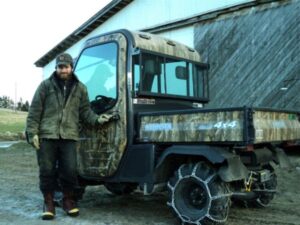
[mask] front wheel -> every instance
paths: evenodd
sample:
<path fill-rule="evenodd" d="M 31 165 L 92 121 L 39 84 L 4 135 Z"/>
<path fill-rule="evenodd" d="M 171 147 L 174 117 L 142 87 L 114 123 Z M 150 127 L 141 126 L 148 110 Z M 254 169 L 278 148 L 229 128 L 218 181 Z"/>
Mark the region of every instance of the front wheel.
<path fill-rule="evenodd" d="M 205 162 L 200 162 L 195 164 L 183 164 L 175 173 L 174 177 L 171 178 L 168 184 L 169 200 L 167 204 L 171 207 L 176 216 L 180 219 L 182 224 L 200 224 L 204 225 L 219 224 L 224 224 L 226 221 L 228 216 L 230 205 L 230 200 L 231 194 L 227 185 L 217 176 L 216 171 Z"/>

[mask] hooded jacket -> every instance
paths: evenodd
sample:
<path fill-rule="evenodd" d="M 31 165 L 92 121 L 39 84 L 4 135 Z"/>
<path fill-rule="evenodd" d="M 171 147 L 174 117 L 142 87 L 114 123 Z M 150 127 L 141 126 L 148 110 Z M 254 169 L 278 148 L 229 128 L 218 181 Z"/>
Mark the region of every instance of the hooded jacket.
<path fill-rule="evenodd" d="M 87 92 L 85 85 L 79 81 L 75 74 L 72 74 L 72 80 L 66 87 L 62 87 L 61 84 L 56 76 L 56 71 L 51 76 L 51 77 L 45 80 L 40 84 L 35 93 L 29 109 L 26 126 L 26 132 L 28 136 L 29 142 L 32 142 L 32 137 L 37 134 L 40 138 L 55 139 L 63 138 L 62 139 L 78 140 L 79 136 L 79 121 L 81 121 L 93 125 L 97 124 L 98 115 L 91 110 Z M 64 89 L 68 88 L 66 93 Z"/>

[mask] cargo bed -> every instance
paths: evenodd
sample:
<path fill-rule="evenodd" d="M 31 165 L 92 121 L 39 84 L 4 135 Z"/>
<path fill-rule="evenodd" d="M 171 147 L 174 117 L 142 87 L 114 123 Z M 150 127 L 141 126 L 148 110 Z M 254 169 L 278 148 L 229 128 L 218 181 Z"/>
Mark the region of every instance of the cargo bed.
<path fill-rule="evenodd" d="M 138 142 L 169 143 L 177 142 L 223 143 L 231 143 L 254 144 L 276 142 L 283 142 L 300 140 L 300 112 L 285 111 L 273 109 L 243 107 L 241 108 L 211 109 L 200 109 L 142 113 L 138 114 L 139 127 Z"/>

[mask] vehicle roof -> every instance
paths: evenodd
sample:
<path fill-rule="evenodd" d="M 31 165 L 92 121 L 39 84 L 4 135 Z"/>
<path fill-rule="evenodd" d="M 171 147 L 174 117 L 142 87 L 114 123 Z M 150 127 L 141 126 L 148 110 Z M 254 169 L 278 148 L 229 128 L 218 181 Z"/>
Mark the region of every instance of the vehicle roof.
<path fill-rule="evenodd" d="M 175 57 L 187 59 L 192 61 L 201 62 L 201 58 L 199 53 L 194 49 L 183 44 L 163 37 L 161 36 L 143 32 L 134 32 L 130 31 L 131 34 L 134 40 L 134 47 L 154 52 L 160 53 L 166 55 L 175 56 Z"/>
<path fill-rule="evenodd" d="M 158 53 L 158 54 L 171 56 L 177 58 L 181 58 L 190 61 L 201 63 L 201 59 L 200 55 L 196 50 L 181 43 L 162 37 L 162 36 L 144 32 L 131 31 L 124 29 L 108 32 L 91 38 L 86 41 L 86 47 L 93 44 L 97 43 L 100 38 L 101 41 L 101 37 L 110 36 L 110 35 L 120 33 L 124 35 L 127 39 L 132 48 L 137 48 L 148 51 Z"/>

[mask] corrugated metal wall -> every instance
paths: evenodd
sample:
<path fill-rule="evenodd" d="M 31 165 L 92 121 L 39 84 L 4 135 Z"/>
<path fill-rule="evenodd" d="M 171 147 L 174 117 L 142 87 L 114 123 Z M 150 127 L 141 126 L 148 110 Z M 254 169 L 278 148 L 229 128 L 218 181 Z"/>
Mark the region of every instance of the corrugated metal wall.
<path fill-rule="evenodd" d="M 195 47 L 202 55 L 204 60 L 208 59 L 211 66 L 210 73 L 210 94 L 211 101 L 206 107 L 227 107 L 248 105 L 253 106 L 279 108 L 291 109 L 300 111 L 300 0 L 293 1 L 284 1 L 263 5 L 242 10 L 233 14 L 224 16 L 216 21 L 203 22 L 195 25 L 195 31 L 194 35 Z"/>

